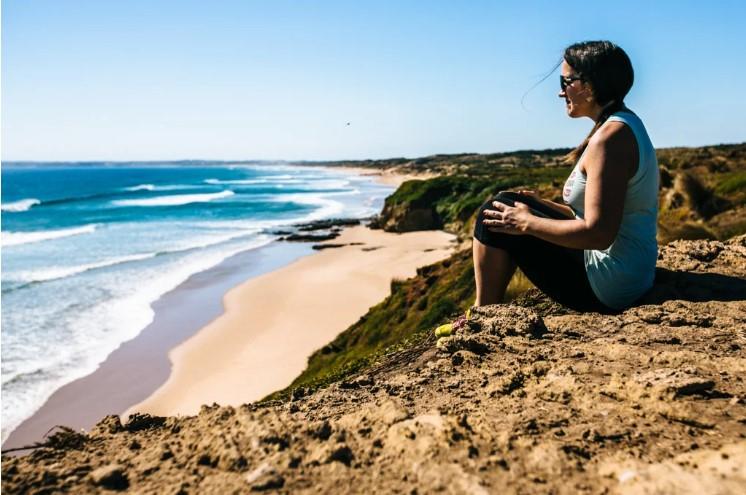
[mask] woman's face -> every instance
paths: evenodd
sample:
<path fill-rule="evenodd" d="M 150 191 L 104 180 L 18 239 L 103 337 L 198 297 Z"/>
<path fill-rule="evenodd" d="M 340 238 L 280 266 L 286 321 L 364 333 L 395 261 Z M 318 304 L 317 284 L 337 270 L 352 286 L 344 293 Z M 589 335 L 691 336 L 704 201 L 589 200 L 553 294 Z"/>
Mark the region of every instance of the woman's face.
<path fill-rule="evenodd" d="M 561 75 L 567 82 L 564 90 L 561 89 L 558 96 L 565 99 L 566 103 L 566 109 L 568 116 L 575 118 L 587 116 L 590 117 L 594 114 L 591 110 L 595 108 L 595 102 L 592 98 L 593 94 L 590 85 L 583 81 L 575 79 L 579 75 L 564 59 L 561 65 Z M 587 98 L 591 98 L 590 102 Z"/>

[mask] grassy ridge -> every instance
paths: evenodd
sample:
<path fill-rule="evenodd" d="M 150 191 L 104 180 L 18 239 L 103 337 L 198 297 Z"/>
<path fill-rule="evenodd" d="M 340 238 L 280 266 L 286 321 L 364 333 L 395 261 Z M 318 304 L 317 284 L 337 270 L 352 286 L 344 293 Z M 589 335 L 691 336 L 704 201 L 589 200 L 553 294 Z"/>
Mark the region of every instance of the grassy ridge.
<path fill-rule="evenodd" d="M 570 173 L 570 167 L 511 168 L 494 171 L 492 176 L 461 174 L 437 177 L 426 181 L 407 181 L 385 200 L 381 222 L 386 230 L 398 231 L 396 226 L 405 223 L 407 212 L 430 208 L 435 222 L 431 225 L 424 226 L 424 228 L 442 228 L 456 234 L 470 235 L 471 220 L 478 209 L 487 199 L 500 191 L 518 188 L 545 189 L 562 180 Z M 388 224 L 393 224 L 394 228 L 386 228 Z"/>
<path fill-rule="evenodd" d="M 660 244 L 677 239 L 725 239 L 746 231 L 746 144 L 738 144 L 688 148 L 671 148 L 656 150 L 661 172 L 661 189 L 658 227 Z"/>
<path fill-rule="evenodd" d="M 308 360 L 308 368 L 286 389 L 272 395 L 268 399 L 287 397 L 292 390 L 298 387 L 314 388 L 339 380 L 360 369 L 369 366 L 381 355 L 419 342 L 428 337 L 434 325 L 465 310 L 474 299 L 473 269 L 470 252 L 462 251 L 441 262 L 419 269 L 415 277 L 405 280 L 392 281 L 390 295 L 329 344 L 314 353 Z"/>
<path fill-rule="evenodd" d="M 484 175 L 489 177 L 495 175 L 496 170 L 508 168 L 522 168 L 564 166 L 563 158 L 569 152 L 571 148 L 558 148 L 560 149 L 526 150 L 488 154 L 465 153 L 459 154 L 440 154 L 412 159 L 398 158 L 379 160 L 336 161 L 318 162 L 304 162 L 326 166 L 342 166 L 359 167 L 383 170 L 394 168 L 402 172 L 410 173 L 427 172 L 445 175 L 466 174 L 472 176 Z"/>
<path fill-rule="evenodd" d="M 716 192 L 724 195 L 733 194 L 737 194 L 742 197 L 746 194 L 746 171 L 736 171 L 734 172 L 728 173 L 721 177 L 716 187 Z"/>
<path fill-rule="evenodd" d="M 309 357 L 307 369 L 285 389 L 269 396 L 264 400 L 283 399 L 289 397 L 293 390 L 301 387 L 313 389 L 341 380 L 358 371 L 372 365 L 381 357 L 415 345 L 431 337 L 433 328 L 444 321 L 449 321 L 464 313 L 467 308 L 472 305 L 475 297 L 474 274 L 470 251 L 462 249 L 443 261 L 418 269 L 416 276 L 406 280 L 393 280 L 391 286 L 391 294 L 330 343 L 317 351 Z M 507 298 L 511 299 L 526 290 L 531 284 L 522 274 L 518 274 L 508 288 Z"/>

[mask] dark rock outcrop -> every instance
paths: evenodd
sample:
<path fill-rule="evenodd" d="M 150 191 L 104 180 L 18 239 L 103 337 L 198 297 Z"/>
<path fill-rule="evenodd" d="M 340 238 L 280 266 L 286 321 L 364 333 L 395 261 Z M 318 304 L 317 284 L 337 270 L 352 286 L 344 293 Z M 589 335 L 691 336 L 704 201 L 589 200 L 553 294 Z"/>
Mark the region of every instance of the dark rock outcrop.
<path fill-rule="evenodd" d="M 424 230 L 436 230 L 442 228 L 443 224 L 433 207 L 416 207 L 410 204 L 399 204 L 384 208 L 380 218 L 376 220 L 376 225 L 388 232 L 408 232 Z"/>

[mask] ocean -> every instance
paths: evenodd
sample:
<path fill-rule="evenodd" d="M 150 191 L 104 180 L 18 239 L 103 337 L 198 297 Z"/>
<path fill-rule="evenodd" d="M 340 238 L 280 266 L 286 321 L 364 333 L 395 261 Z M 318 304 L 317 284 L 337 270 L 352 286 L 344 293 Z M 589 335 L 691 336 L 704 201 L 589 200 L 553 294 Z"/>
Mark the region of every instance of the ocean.
<path fill-rule="evenodd" d="M 196 273 L 206 270 L 235 254 L 268 245 L 294 224 L 329 218 L 364 218 L 379 212 L 393 187 L 376 183 L 374 177 L 354 175 L 341 169 L 279 164 L 211 164 L 202 162 L 198 165 L 148 164 L 2 164 L 2 277 L 2 441 L 19 424 L 34 413 L 56 389 L 91 372 L 122 343 L 133 338 L 154 319 L 151 304 Z"/>

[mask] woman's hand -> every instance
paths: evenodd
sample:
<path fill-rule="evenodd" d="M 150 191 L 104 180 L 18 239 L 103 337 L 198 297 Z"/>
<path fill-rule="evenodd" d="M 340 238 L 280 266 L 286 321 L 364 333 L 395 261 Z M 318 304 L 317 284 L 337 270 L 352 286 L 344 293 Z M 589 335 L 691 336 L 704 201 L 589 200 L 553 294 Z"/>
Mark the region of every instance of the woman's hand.
<path fill-rule="evenodd" d="M 484 217 L 483 224 L 492 232 L 520 235 L 527 233 L 531 220 L 534 216 L 530 212 L 529 208 L 525 203 L 516 202 L 514 208 L 497 201 L 492 202 L 494 210 L 488 209 L 484 210 Z"/>

